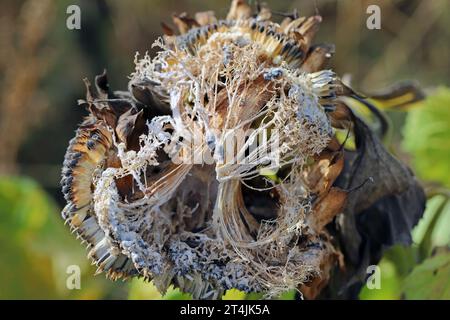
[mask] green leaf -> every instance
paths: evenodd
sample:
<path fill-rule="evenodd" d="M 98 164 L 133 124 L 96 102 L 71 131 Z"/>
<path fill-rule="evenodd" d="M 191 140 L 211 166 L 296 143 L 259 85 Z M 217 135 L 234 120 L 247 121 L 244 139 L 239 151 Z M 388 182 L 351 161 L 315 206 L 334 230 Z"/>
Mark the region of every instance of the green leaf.
<path fill-rule="evenodd" d="M 173 288 L 173 286 L 169 287 L 165 295 L 161 295 L 155 285 L 151 282 L 144 281 L 143 279 L 133 278 L 130 282 L 128 297 L 129 300 L 191 300 L 191 295 L 183 293 L 178 289 Z"/>
<path fill-rule="evenodd" d="M 448 231 L 448 228 L 450 216 L 450 202 L 446 196 L 438 195 L 431 198 L 427 201 L 427 207 L 423 217 L 412 233 L 414 243 L 419 244 L 419 251 L 422 259 L 426 259 L 432 251 L 434 247 L 446 245 L 450 243 L 450 235 Z"/>
<path fill-rule="evenodd" d="M 394 263 L 387 258 L 383 258 L 378 265 L 380 269 L 381 283 L 381 289 L 370 289 L 366 286 L 363 287 L 359 295 L 360 300 L 395 300 L 401 298 L 401 279 L 397 271 Z"/>
<path fill-rule="evenodd" d="M 0 181 L 0 242 L 2 246 L 0 253 L 0 299 L 46 299 L 77 298 L 82 299 L 119 298 L 123 283 L 113 283 L 103 277 L 93 277 L 95 270 L 91 267 L 84 247 L 72 236 L 60 217 L 60 210 L 54 202 L 37 183 L 30 179 L 21 177 L 11 177 L 1 176 Z M 67 275 L 66 270 L 69 265 L 78 265 L 81 270 L 81 290 L 69 290 L 66 286 Z"/>
<path fill-rule="evenodd" d="M 447 249 L 445 252 L 436 254 L 436 255 L 425 260 L 422 264 L 418 265 L 404 281 L 404 295 L 406 299 L 443 299 L 447 300 L 450 299 L 450 253 Z"/>
<path fill-rule="evenodd" d="M 163 299 L 166 300 L 192 300 L 192 296 L 190 294 L 181 292 L 178 288 L 174 289 L 173 287 L 170 287 L 167 292 L 164 296 Z"/>
<path fill-rule="evenodd" d="M 281 294 L 278 298 L 280 300 L 295 300 L 296 290 L 290 290 Z"/>
<path fill-rule="evenodd" d="M 450 89 L 442 87 L 438 89 L 416 108 L 411 110 L 407 116 L 403 132 L 404 135 L 403 146 L 412 156 L 412 162 L 416 173 L 423 179 L 439 182 L 450 188 Z"/>
<path fill-rule="evenodd" d="M 417 264 L 419 260 L 419 254 L 417 246 L 412 246 L 396 245 L 387 250 L 383 257 L 395 265 L 396 273 L 401 280 L 408 275 Z"/>
<path fill-rule="evenodd" d="M 231 290 L 227 290 L 225 294 L 222 298 L 222 300 L 244 300 L 246 297 L 246 293 L 238 290 L 236 289 L 229 289 Z"/>

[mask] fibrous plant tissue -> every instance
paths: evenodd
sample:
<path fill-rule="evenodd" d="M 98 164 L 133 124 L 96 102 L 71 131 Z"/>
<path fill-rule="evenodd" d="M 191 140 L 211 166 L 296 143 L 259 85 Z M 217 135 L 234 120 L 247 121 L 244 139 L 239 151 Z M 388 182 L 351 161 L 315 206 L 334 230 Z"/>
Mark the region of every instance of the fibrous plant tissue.
<path fill-rule="evenodd" d="M 78 102 L 90 112 L 70 142 L 64 163 L 62 184 L 67 203 L 62 215 L 73 231 L 89 246 L 89 255 L 102 273 L 113 279 L 140 276 L 152 281 L 163 294 L 171 284 L 197 299 L 218 299 L 229 289 L 234 288 L 247 292 L 261 292 L 267 297 L 275 297 L 286 290 L 295 289 L 308 298 L 315 298 L 327 284 L 334 269 L 342 270 L 345 266 L 343 253 L 328 225 L 344 212 L 350 191 L 333 184 L 344 169 L 344 145 L 336 138 L 336 130 L 354 131 L 353 113 L 339 98 L 355 94 L 326 66 L 331 55 L 330 47 L 312 46 L 313 37 L 321 20 L 320 16 L 304 17 L 289 16 L 279 23 L 272 22 L 269 8 L 262 8 L 256 13 L 243 1 L 234 1 L 226 20 L 217 20 L 212 12 L 197 13 L 195 19 L 180 15 L 173 16 L 181 34 L 177 35 L 165 25 L 165 35 L 153 44 L 159 50 L 155 57 L 135 55 L 136 68 L 130 77 L 128 90 L 111 92 L 105 73 L 96 78 L 94 89 L 86 79 L 87 98 Z"/>

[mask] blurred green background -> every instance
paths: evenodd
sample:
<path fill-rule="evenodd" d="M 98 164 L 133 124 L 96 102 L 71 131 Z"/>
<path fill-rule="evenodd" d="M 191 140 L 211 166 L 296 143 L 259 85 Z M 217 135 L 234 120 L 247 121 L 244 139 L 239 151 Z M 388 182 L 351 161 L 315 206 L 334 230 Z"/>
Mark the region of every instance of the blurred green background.
<path fill-rule="evenodd" d="M 59 176 L 65 150 L 85 112 L 77 106 L 76 100 L 85 96 L 82 78 L 92 78 L 107 68 L 112 89 L 124 89 L 134 66 L 133 62 L 136 51 L 154 53 L 150 46 L 161 33 L 160 22 L 170 23 L 172 13 L 214 10 L 217 17 L 225 17 L 229 7 L 229 0 L 149 0 L 97 0 L 71 1 L 31 0 L 26 1 L 2 0 L 0 6 L 0 246 L 0 299 L 40 298 L 45 299 L 161 299 L 153 285 L 137 280 L 114 283 L 105 279 L 103 275 L 93 276 L 95 269 L 89 265 L 84 247 L 70 234 L 60 218 L 60 210 L 64 203 L 59 188 Z M 389 249 L 381 263 L 381 290 L 362 289 L 361 299 L 450 299 L 450 75 L 450 2 L 446 0 L 421 1 L 417 0 L 309 0 L 283 1 L 266 0 L 267 4 L 276 12 L 290 12 L 296 7 L 301 15 L 311 15 L 318 11 L 325 19 L 315 41 L 335 43 L 336 52 L 333 62 L 335 71 L 341 75 L 350 75 L 353 87 L 364 92 L 374 92 L 397 80 L 412 79 L 419 81 L 428 95 L 427 99 L 406 111 L 386 111 L 394 127 L 385 143 L 389 149 L 413 168 L 425 186 L 429 198 L 425 216 L 413 232 L 414 245 Z M 366 29 L 366 7 L 375 3 L 381 7 L 382 30 Z M 67 30 L 66 25 L 66 9 L 71 3 L 81 7 L 81 30 Z M 81 290 L 68 290 L 66 286 L 68 265 L 79 265 L 82 273 Z M 253 299 L 258 297 L 231 290 L 224 298 Z M 163 297 L 167 299 L 190 298 L 176 290 L 171 290 Z M 295 293 L 289 292 L 280 298 L 292 299 Z"/>

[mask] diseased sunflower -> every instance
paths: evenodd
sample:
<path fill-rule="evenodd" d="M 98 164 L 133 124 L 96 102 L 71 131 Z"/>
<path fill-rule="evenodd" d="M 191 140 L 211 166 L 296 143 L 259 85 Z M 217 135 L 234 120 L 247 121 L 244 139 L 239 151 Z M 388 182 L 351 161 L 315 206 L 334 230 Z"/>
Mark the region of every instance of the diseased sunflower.
<path fill-rule="evenodd" d="M 383 248 L 398 242 L 410 243 L 409 232 L 424 211 L 424 195 L 408 168 L 391 156 L 381 145 L 377 136 L 350 108 L 356 103 L 366 106 L 382 120 L 381 115 L 368 100 L 347 87 L 328 66 L 333 50 L 331 45 L 311 45 L 322 17 L 287 16 L 280 23 L 272 22 L 269 8 L 259 7 L 256 13 L 244 1 L 234 0 L 225 20 L 217 20 L 212 12 L 197 13 L 194 19 L 181 15 L 172 17 L 181 34 L 177 35 L 165 24 L 165 35 L 153 44 L 160 49 L 155 57 L 136 57 L 136 67 L 126 91 L 110 91 L 105 73 L 95 78 L 95 88 L 86 80 L 87 98 L 79 102 L 89 113 L 78 129 L 67 150 L 62 175 L 62 189 L 68 203 L 61 215 L 78 236 L 89 246 L 89 257 L 111 280 L 136 276 L 151 280 L 163 294 L 171 284 L 197 299 L 217 299 L 228 289 L 234 288 L 247 292 L 262 292 L 267 297 L 274 297 L 287 290 L 296 289 L 307 298 L 326 297 L 355 297 L 365 277 L 365 267 L 379 261 Z M 421 99 L 420 94 L 415 88 L 408 86 L 414 100 Z M 402 87 L 386 98 L 406 90 Z M 352 139 L 356 147 L 347 147 Z"/>

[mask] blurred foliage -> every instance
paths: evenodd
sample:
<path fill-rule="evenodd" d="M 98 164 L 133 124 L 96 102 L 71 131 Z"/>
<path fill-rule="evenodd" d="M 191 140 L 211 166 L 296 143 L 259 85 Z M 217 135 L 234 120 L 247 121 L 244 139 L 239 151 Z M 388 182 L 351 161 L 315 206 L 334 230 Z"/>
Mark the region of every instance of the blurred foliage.
<path fill-rule="evenodd" d="M 93 277 L 94 269 L 89 266 L 89 262 L 86 258 L 86 252 L 76 239 L 68 232 L 68 228 L 62 224 L 58 207 L 37 183 L 27 178 L 7 177 L 0 177 L 0 241 L 1 245 L 0 254 L 0 299 L 51 299 L 62 298 L 95 299 L 114 297 L 124 297 L 122 290 L 123 284 L 110 282 L 102 277 Z M 69 265 L 78 265 L 81 270 L 81 290 L 68 290 L 66 286 L 67 275 L 66 270 Z"/>
<path fill-rule="evenodd" d="M 125 88 L 127 76 L 133 69 L 133 58 L 136 51 L 153 53 L 150 45 L 160 34 L 160 21 L 169 22 L 172 12 L 215 10 L 218 16 L 226 16 L 228 1 L 179 0 L 137 0 L 129 1 L 107 0 L 73 0 L 54 1 L 30 0 L 24 1 L 6 0 L 1 2 L 0 19 L 0 71 L 3 102 L 0 107 L 0 117 L 4 123 L 0 149 L 9 163 L 0 163 L 0 299 L 43 299 L 190 299 L 190 297 L 172 288 L 162 297 L 153 285 L 137 278 L 127 282 L 111 282 L 101 275 L 94 277 L 95 269 L 89 265 L 84 247 L 70 234 L 60 218 L 60 207 L 63 203 L 58 184 L 60 167 L 68 141 L 85 113 L 75 102 L 84 96 L 83 77 L 91 78 L 107 67 L 112 89 Z M 324 19 L 317 39 L 337 45 L 333 68 L 341 75 L 349 72 L 356 87 L 371 92 L 389 83 L 403 78 L 419 80 L 423 86 L 432 88 L 438 84 L 449 85 L 450 53 L 450 3 L 446 0 L 425 1 L 417 0 L 361 0 L 277 1 L 267 0 L 268 4 L 277 12 L 288 12 L 298 7 L 301 14 L 313 14 L 317 8 Z M 430 94 L 427 100 L 404 113 L 389 113 L 395 137 L 387 146 L 398 153 L 400 143 L 409 155 L 398 154 L 410 163 L 427 188 L 429 199 L 424 217 L 413 231 L 414 244 L 409 247 L 397 246 L 388 250 L 379 265 L 382 277 L 380 290 L 362 288 L 360 299 L 449 299 L 450 183 L 450 90 L 443 86 Z M 82 10 L 82 29 L 77 32 L 65 29 L 66 9 L 69 4 L 78 4 Z M 378 4 L 382 11 L 382 30 L 368 30 L 365 26 L 365 9 L 368 4 Z M 67 290 L 66 285 L 68 265 L 78 265 L 81 269 L 81 290 Z M 245 294 L 236 290 L 229 290 L 223 299 L 261 299 L 261 294 Z M 281 299 L 294 299 L 295 291 L 283 294 Z"/>
<path fill-rule="evenodd" d="M 360 299 L 450 299 L 450 192 L 448 188 L 450 184 L 450 88 L 441 87 L 429 95 L 427 99 L 417 105 L 407 113 L 405 124 L 403 128 L 403 146 L 410 154 L 413 169 L 426 184 L 433 182 L 430 186 L 425 186 L 429 197 L 424 215 L 412 233 L 413 245 L 409 247 L 396 246 L 387 251 L 379 266 L 381 270 L 381 279 L 382 286 L 380 290 L 364 288 L 360 294 Z"/>
<path fill-rule="evenodd" d="M 407 277 L 404 282 L 405 283 L 403 288 L 406 299 L 450 299 L 450 252 L 443 252 L 442 254 L 438 254 L 425 260 L 419 265 L 417 265 Z"/>
<path fill-rule="evenodd" d="M 438 182 L 448 187 L 450 187 L 450 117 L 450 89 L 442 87 L 435 91 L 420 107 L 414 109 L 409 112 L 404 129 L 404 147 L 411 155 L 413 164 L 417 174 L 424 179 Z"/>
<path fill-rule="evenodd" d="M 142 279 L 132 279 L 129 288 L 128 299 L 133 300 L 154 300 L 158 299 L 171 300 L 187 300 L 191 299 L 190 295 L 182 293 L 179 289 L 175 289 L 171 286 L 168 290 L 164 295 L 161 295 L 155 286 L 151 283 L 146 282 Z"/>

